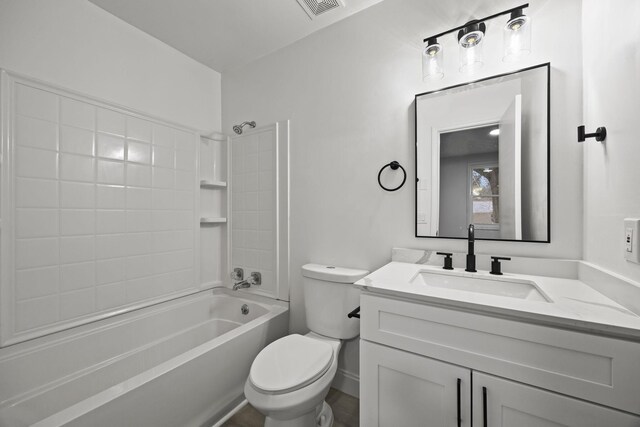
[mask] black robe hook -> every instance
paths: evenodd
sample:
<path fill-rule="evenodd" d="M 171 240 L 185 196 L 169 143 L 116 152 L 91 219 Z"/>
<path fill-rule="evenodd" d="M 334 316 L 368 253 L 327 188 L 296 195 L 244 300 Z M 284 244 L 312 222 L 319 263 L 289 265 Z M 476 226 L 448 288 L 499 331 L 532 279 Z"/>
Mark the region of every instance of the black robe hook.
<path fill-rule="evenodd" d="M 606 138 L 607 132 L 605 127 L 598 127 L 595 133 L 585 134 L 585 127 L 586 126 L 582 125 L 577 127 L 578 137 L 578 142 L 584 142 L 586 138 L 595 137 L 596 141 L 603 142 Z"/>

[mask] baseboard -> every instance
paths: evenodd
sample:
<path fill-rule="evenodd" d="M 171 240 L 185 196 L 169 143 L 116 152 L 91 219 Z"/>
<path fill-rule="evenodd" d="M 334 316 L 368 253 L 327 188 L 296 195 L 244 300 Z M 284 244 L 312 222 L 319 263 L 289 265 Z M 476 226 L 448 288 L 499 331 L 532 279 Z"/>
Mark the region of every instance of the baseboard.
<path fill-rule="evenodd" d="M 242 409 L 248 404 L 248 400 L 243 396 L 240 403 L 235 403 L 227 413 L 221 418 L 217 422 L 213 423 L 213 425 L 211 421 L 203 425 L 209 425 L 212 427 L 221 427 L 225 422 Z"/>
<path fill-rule="evenodd" d="M 352 396 L 359 398 L 359 376 L 356 374 L 347 371 L 343 369 L 339 368 L 337 371 L 332 384 L 332 387 Z"/>

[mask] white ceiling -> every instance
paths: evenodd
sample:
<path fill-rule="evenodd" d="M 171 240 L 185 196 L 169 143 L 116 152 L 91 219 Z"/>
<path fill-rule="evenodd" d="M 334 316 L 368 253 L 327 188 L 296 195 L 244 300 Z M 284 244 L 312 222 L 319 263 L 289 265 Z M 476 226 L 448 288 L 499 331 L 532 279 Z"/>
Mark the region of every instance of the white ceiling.
<path fill-rule="evenodd" d="M 441 134 L 441 142 L 440 157 L 442 158 L 480 154 L 498 153 L 499 147 L 499 137 L 488 134 L 490 130 L 498 128 L 495 124 L 476 128 L 450 132 Z"/>
<path fill-rule="evenodd" d="M 94 4 L 215 70 L 221 72 L 241 66 L 290 44 L 310 34 L 375 4 L 383 0 L 344 0 L 345 6 L 331 10 L 311 20 L 296 0 L 91 0 Z"/>

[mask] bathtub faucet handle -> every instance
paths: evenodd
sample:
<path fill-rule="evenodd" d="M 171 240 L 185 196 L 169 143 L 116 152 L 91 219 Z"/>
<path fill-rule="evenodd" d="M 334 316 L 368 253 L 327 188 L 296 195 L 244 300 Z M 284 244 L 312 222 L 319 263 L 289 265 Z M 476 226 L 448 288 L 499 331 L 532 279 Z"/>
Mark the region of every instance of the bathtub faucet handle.
<path fill-rule="evenodd" d="M 242 281 L 244 278 L 244 272 L 242 268 L 234 268 L 232 272 L 230 274 L 231 279 L 234 281 Z"/>
<path fill-rule="evenodd" d="M 261 273 L 257 272 L 252 272 L 250 276 L 247 280 L 248 283 L 253 286 L 256 285 L 261 285 Z"/>

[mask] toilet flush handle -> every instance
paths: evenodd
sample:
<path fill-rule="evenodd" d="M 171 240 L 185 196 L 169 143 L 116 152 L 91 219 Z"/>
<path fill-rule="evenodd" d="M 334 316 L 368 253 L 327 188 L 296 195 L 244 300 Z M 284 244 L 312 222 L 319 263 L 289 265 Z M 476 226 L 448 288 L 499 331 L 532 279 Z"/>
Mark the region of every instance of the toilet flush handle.
<path fill-rule="evenodd" d="M 348 313 L 347 317 L 350 318 L 354 318 L 352 317 L 359 318 L 360 318 L 360 313 L 359 315 L 360 310 L 360 306 L 357 307 L 357 308 L 353 310 L 349 313 Z"/>

